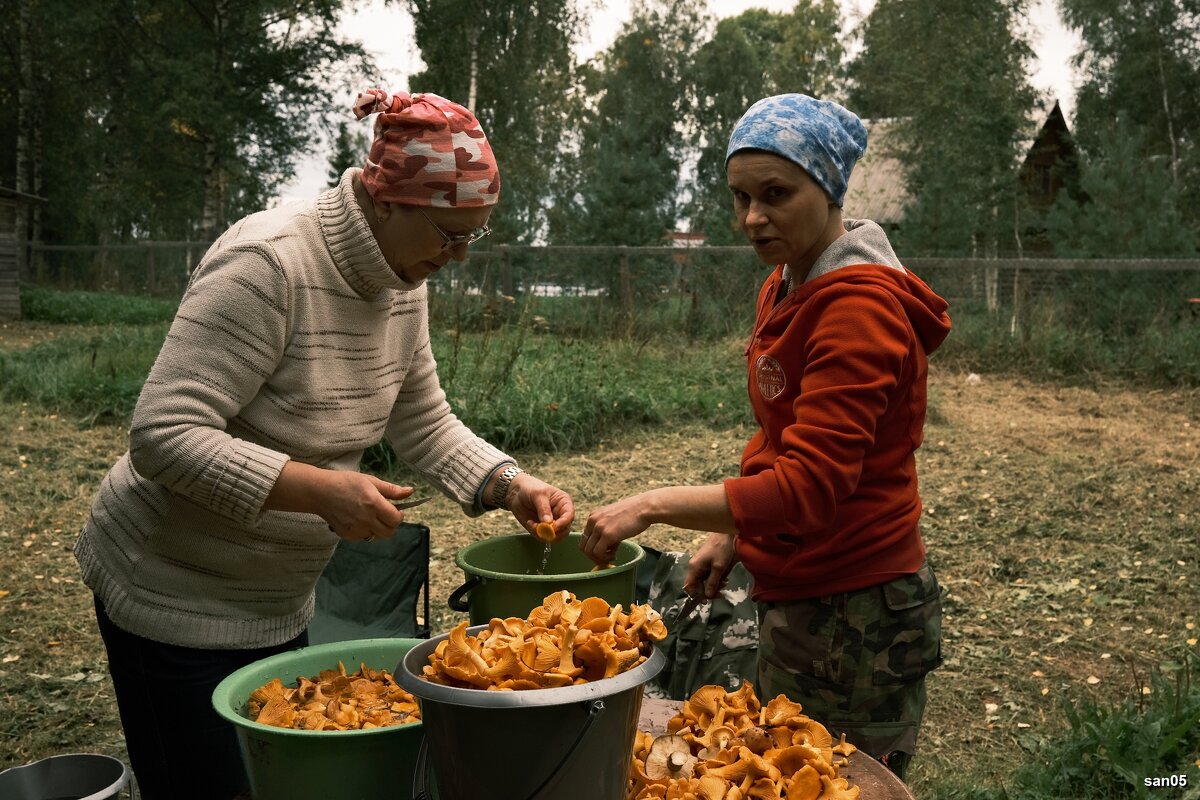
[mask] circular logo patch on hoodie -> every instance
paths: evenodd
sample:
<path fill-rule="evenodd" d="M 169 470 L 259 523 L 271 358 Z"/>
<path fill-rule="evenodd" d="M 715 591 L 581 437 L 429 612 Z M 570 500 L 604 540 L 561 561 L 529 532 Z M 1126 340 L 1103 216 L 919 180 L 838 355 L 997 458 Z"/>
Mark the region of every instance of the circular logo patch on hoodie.
<path fill-rule="evenodd" d="M 756 360 L 755 369 L 757 386 L 763 398 L 767 400 L 773 400 L 782 393 L 786 385 L 786 377 L 781 365 L 776 359 L 768 355 L 762 355 Z"/>

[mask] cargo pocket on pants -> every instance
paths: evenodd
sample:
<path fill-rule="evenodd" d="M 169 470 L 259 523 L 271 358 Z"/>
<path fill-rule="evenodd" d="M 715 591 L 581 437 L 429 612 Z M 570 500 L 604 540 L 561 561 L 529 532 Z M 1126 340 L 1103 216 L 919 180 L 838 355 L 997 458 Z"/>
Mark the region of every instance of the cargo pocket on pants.
<path fill-rule="evenodd" d="M 919 679 L 942 663 L 941 642 L 941 589 L 930 566 L 926 563 L 915 573 L 898 578 L 881 586 L 885 608 L 880 610 L 880 616 L 872 682 L 876 685 L 890 685 L 908 683 Z"/>

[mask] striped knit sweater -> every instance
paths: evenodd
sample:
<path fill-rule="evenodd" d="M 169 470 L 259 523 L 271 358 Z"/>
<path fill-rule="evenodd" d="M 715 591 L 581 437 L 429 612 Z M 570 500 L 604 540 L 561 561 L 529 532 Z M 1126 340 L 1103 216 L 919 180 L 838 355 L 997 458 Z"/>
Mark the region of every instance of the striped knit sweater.
<path fill-rule="evenodd" d="M 263 510 L 264 501 L 288 458 L 331 469 L 357 470 L 364 449 L 386 437 L 405 461 L 472 515 L 483 513 L 476 496 L 494 468 L 510 458 L 476 436 L 452 414 L 439 383 L 429 341 L 426 285 L 405 283 L 388 267 L 354 198 L 351 171 L 313 203 L 281 207 L 249 216 L 224 233 L 197 267 L 137 404 L 130 431 L 130 449 L 105 476 L 75 550 L 86 583 L 101 598 L 111 619 L 121 628 L 154 640 L 190 647 L 233 649 L 275 645 L 299 635 L 312 617 L 314 587 L 338 540 L 317 515 Z"/>

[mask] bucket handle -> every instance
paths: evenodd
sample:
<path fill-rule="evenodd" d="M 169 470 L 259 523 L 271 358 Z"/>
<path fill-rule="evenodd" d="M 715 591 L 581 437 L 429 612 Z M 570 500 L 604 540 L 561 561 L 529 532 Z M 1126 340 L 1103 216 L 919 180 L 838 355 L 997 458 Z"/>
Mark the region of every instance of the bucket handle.
<path fill-rule="evenodd" d="M 451 593 L 447 601 L 447 604 L 451 610 L 462 612 L 469 612 L 469 593 L 482 582 L 482 578 L 477 575 L 472 575 L 460 586 Z"/>
<path fill-rule="evenodd" d="M 587 716 L 583 723 L 575 740 L 559 762 L 549 773 L 541 783 L 530 795 L 528 800 L 535 800 L 538 796 L 557 775 L 563 766 L 573 757 L 576 750 L 595 720 L 605 708 L 603 700 L 598 699 L 587 702 Z M 413 792 L 412 796 L 413 800 L 430 800 L 431 796 L 427 791 L 429 766 L 428 753 L 428 737 L 423 736 L 418 752 L 414 774 Z"/>

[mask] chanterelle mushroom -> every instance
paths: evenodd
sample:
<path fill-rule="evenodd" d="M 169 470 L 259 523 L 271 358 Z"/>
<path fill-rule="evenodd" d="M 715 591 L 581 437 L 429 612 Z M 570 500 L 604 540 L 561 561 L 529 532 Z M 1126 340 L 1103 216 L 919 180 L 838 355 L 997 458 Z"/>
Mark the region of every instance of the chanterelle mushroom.
<path fill-rule="evenodd" d="M 716 776 L 706 775 L 701 777 L 695 786 L 695 793 L 700 800 L 724 800 L 728 786 L 728 782 Z"/>
<path fill-rule="evenodd" d="M 656 737 L 646 758 L 645 767 L 646 776 L 652 780 L 656 780 L 665 778 L 670 779 L 692 776 L 697 759 L 691 752 L 690 746 L 686 740 L 679 736 L 669 734 Z"/>
<path fill-rule="evenodd" d="M 760 754 L 774 746 L 774 741 L 768 732 L 761 727 L 757 726 L 753 726 L 741 732 L 741 737 L 745 742 L 747 747 L 755 754 Z"/>
<path fill-rule="evenodd" d="M 735 738 L 736 734 L 734 730 L 728 726 L 722 725 L 711 728 L 701 737 L 696 737 L 696 741 L 704 747 L 699 753 L 699 757 L 707 759 L 712 758 L 719 752 L 729 746 L 730 742 Z"/>

